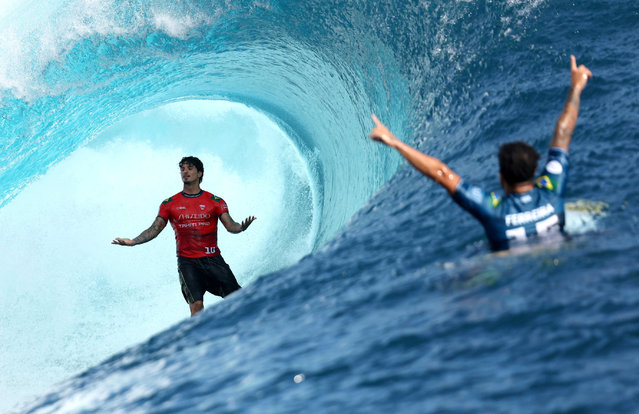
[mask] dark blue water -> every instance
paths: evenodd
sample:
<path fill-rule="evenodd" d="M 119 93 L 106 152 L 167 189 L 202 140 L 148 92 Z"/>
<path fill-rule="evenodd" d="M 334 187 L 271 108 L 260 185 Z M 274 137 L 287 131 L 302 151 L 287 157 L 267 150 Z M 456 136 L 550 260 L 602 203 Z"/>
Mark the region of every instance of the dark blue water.
<path fill-rule="evenodd" d="M 639 157 L 639 88 L 635 69 L 639 61 L 639 5 L 633 1 L 354 2 L 334 1 L 219 2 L 114 2 L 84 15 L 89 34 L 55 38 L 61 45 L 55 60 L 29 57 L 36 81 L 4 85 L 0 177 L 5 211 L 51 166 L 60 165 L 115 121 L 177 100 L 220 99 L 242 103 L 268 115 L 283 129 L 308 165 L 313 219 L 297 213 L 294 224 L 314 229 L 308 250 L 279 270 L 258 275 L 240 291 L 190 319 L 184 318 L 137 345 L 96 357 L 104 361 L 90 368 L 68 368 L 69 376 L 13 410 L 32 413 L 120 412 L 310 413 L 639 413 L 639 357 L 639 191 L 636 186 Z M 528 141 L 544 154 L 568 91 L 570 53 L 592 70 L 594 77 L 582 95 L 580 117 L 571 148 L 571 169 L 565 198 L 572 204 L 570 241 L 504 256 L 491 255 L 480 225 L 450 200 L 447 194 L 381 146 L 367 140 L 372 111 L 401 137 L 442 160 L 468 181 L 497 190 L 496 148 L 512 139 Z M 270 250 L 266 240 L 260 255 L 276 257 L 294 246 Z M 144 315 L 149 324 L 160 311 L 149 306 Z M 135 223 L 121 231 L 135 233 L 148 223 Z M 173 27 L 159 17 L 169 15 L 183 24 Z M 13 294 L 38 287 L 9 285 Z M 12 350 L 3 366 L 24 356 Z M 121 317 L 120 325 L 146 323 Z M 308 205 L 293 197 L 292 210 Z M 274 235 L 295 231 L 295 227 L 273 230 Z M 48 363 L 63 365 L 70 353 Z M 57 18 L 74 15 L 62 6 Z M 136 261 L 134 248 L 122 260 Z M 107 30 L 95 22 L 106 15 Z"/>

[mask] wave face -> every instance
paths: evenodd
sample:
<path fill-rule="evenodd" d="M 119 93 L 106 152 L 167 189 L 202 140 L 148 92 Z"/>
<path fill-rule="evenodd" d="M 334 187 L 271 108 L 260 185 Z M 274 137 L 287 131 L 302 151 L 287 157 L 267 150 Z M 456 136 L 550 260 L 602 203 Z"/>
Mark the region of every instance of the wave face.
<path fill-rule="evenodd" d="M 7 2 L 0 11 L 0 128 L 0 222 L 5 234 L 2 243 L 1 356 L 0 401 L 20 412 L 403 412 L 632 412 L 639 397 L 634 380 L 639 364 L 635 355 L 639 330 L 638 199 L 635 166 L 639 160 L 636 114 L 639 103 L 636 74 L 639 10 L 632 2 L 460 1 L 117 1 L 63 0 L 50 2 Z M 423 178 L 391 151 L 367 139 L 374 112 L 401 138 L 442 159 L 466 179 L 487 187 L 498 187 L 495 149 L 506 140 L 523 139 L 545 152 L 567 90 L 571 52 L 596 75 L 582 96 L 582 108 L 573 146 L 567 197 L 576 206 L 569 218 L 572 241 L 501 258 L 489 254 L 482 228 L 434 185 Z M 154 242 L 129 250 L 108 244 L 114 236 L 133 237 L 151 223 L 161 200 L 181 190 L 176 162 L 190 153 L 202 157 L 205 167 L 204 188 L 225 197 L 236 220 L 255 214 L 259 220 L 243 235 L 220 234 L 220 247 L 244 288 L 223 301 L 207 296 L 205 312 L 190 320 L 178 289 L 173 238 L 168 229 Z"/>

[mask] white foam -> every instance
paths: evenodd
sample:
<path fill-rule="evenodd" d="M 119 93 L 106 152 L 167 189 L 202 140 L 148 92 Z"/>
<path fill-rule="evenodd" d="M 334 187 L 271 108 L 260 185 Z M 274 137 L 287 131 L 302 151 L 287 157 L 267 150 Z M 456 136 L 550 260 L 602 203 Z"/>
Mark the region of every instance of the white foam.
<path fill-rule="evenodd" d="M 599 230 L 601 221 L 607 214 L 608 204 L 601 202 L 596 202 L 588 200 L 578 200 L 573 202 L 567 202 L 565 207 L 566 211 L 565 216 L 565 231 L 570 234 L 577 235 Z"/>
<path fill-rule="evenodd" d="M 153 24 L 156 29 L 163 32 L 172 37 L 180 39 L 186 39 L 191 31 L 196 28 L 212 22 L 212 18 L 201 13 L 191 16 L 177 16 L 168 12 L 162 11 L 153 12 Z"/>
<path fill-rule="evenodd" d="M 20 99 L 32 101 L 41 96 L 60 94 L 66 86 L 61 79 L 53 85 L 43 77 L 50 63 L 63 62 L 67 54 L 80 41 L 96 35 L 103 36 L 143 36 L 151 31 L 158 30 L 178 39 L 185 39 L 194 28 L 211 23 L 222 11 L 213 8 L 208 15 L 199 9 L 183 7 L 178 11 L 174 10 L 172 2 L 152 8 L 143 8 L 136 6 L 135 2 L 120 2 L 116 3 L 112 0 L 61 0 L 42 2 L 20 2 L 16 0 L 9 0 L 9 3 L 0 6 L 0 48 L 3 52 L 0 58 L 0 95 L 10 93 Z"/>

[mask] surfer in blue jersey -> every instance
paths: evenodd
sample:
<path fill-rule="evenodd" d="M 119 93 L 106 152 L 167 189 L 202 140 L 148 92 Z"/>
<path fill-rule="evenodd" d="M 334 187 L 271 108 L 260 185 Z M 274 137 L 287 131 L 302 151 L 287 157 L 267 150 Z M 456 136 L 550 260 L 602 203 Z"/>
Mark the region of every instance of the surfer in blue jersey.
<path fill-rule="evenodd" d="M 504 192 L 504 196 L 498 196 L 493 192 L 487 192 L 466 182 L 440 160 L 425 154 L 399 140 L 372 114 L 372 118 L 376 125 L 370 134 L 370 138 L 395 149 L 419 171 L 445 188 L 456 202 L 482 223 L 493 251 L 506 250 L 529 239 L 563 233 L 564 219 L 564 207 L 563 196 L 569 163 L 568 149 L 577 120 L 581 94 L 592 74 L 590 70 L 583 65 L 577 66 L 576 58 L 571 55 L 571 84 L 566 103 L 556 124 L 547 162 L 540 175 L 535 179 L 539 155 L 533 147 L 523 142 L 512 142 L 502 145 L 499 151 L 500 182 Z"/>

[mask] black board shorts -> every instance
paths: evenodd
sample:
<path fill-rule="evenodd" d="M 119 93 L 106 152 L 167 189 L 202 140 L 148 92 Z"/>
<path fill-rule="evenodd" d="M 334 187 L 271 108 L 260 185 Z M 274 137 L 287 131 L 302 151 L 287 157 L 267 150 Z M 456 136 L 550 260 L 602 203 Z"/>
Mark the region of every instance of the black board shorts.
<path fill-rule="evenodd" d="M 191 304 L 197 301 L 202 301 L 204 293 L 207 291 L 215 295 L 223 297 L 241 288 L 230 268 L 221 255 L 212 257 L 192 258 L 182 257 L 178 256 L 178 270 L 182 292 L 187 303 Z"/>

